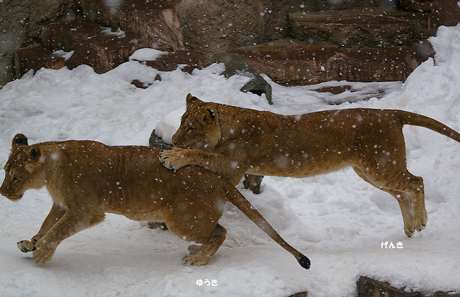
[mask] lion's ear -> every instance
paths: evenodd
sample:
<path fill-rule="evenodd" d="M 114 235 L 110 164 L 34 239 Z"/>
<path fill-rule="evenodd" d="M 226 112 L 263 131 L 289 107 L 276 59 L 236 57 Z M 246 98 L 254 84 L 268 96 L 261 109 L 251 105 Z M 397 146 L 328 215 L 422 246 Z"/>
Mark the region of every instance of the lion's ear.
<path fill-rule="evenodd" d="M 189 93 L 190 94 L 187 94 L 186 100 L 187 104 L 192 100 L 195 98 L 197 97 L 195 97 Z"/>
<path fill-rule="evenodd" d="M 34 147 L 30 152 L 30 157 L 28 161 L 25 165 L 25 169 L 30 173 L 33 173 L 40 168 L 44 161 L 44 158 L 43 158 L 41 149 L 38 147 Z"/>
<path fill-rule="evenodd" d="M 41 148 L 35 147 L 31 150 L 30 154 L 33 160 L 34 159 L 38 159 L 41 155 L 42 154 L 40 149 Z"/>
<path fill-rule="evenodd" d="M 215 121 L 214 120 L 216 116 L 216 115 L 213 110 L 209 109 L 206 109 L 206 111 L 208 111 L 211 121 Z M 207 116 L 205 115 L 204 119 L 205 121 L 207 120 Z"/>
<path fill-rule="evenodd" d="M 13 148 L 23 145 L 28 145 L 28 140 L 26 136 L 22 134 L 17 134 L 13 139 L 12 144 Z"/>
<path fill-rule="evenodd" d="M 196 97 L 195 97 L 189 93 L 187 96 L 186 101 L 186 105 L 187 109 L 190 109 L 196 106 L 196 105 L 203 104 L 203 101 L 202 101 Z"/>

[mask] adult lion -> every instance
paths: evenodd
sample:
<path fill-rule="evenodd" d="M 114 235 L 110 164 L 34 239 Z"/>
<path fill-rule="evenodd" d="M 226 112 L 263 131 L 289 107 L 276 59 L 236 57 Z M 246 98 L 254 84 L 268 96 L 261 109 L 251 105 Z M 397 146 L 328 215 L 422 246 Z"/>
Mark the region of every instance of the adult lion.
<path fill-rule="evenodd" d="M 420 231 L 426 227 L 427 215 L 425 207 L 423 178 L 412 175 L 406 168 L 406 151 L 402 128 L 406 124 L 426 127 L 460 142 L 460 134 L 441 123 L 430 118 L 409 112 L 394 110 L 354 109 L 323 111 L 300 115 L 288 116 L 202 101 L 189 94 L 187 98 L 187 108 L 182 118 L 180 127 L 172 139 L 176 147 L 172 150 L 162 152 L 160 160 L 167 168 L 176 169 L 186 165 L 197 165 L 213 171 L 227 178 L 234 184 L 239 183 L 244 174 L 265 175 L 292 177 L 306 177 L 334 171 L 346 166 L 352 166 L 356 173 L 367 182 L 376 187 L 393 195 L 399 203 L 404 221 L 404 229 L 407 236 L 411 237 L 416 229 Z"/>
<path fill-rule="evenodd" d="M 309 259 L 285 242 L 254 207 L 228 181 L 214 173 L 198 167 L 189 166 L 175 172 L 166 169 L 158 161 L 159 151 L 153 148 L 137 146 L 107 146 L 98 142 L 86 141 L 47 142 L 29 145 L 25 135 L 17 134 L 13 140 L 11 153 L 4 168 L 6 173 L 4 181 L 0 189 L 1 194 L 14 201 L 20 199 L 26 190 L 39 188 L 46 186 L 53 200 L 52 208 L 37 234 L 29 241 L 20 241 L 17 246 L 24 252 L 33 251 L 33 258 L 38 264 L 50 261 L 58 245 L 65 239 L 76 233 L 101 222 L 104 218 L 106 212 L 123 215 L 132 220 L 144 220 L 165 222 L 170 231 L 183 239 L 201 244 L 188 246 L 190 254 L 183 259 L 184 264 L 197 266 L 206 265 L 225 239 L 226 231 L 218 222 L 222 214 L 227 199 L 231 202 L 273 239 L 296 258 L 301 266 L 308 269 L 310 265 Z"/>

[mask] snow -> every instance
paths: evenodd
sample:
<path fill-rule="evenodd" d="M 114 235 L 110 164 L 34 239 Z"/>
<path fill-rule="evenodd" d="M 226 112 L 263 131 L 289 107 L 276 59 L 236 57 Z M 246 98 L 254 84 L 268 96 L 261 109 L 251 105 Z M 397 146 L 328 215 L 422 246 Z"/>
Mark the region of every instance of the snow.
<path fill-rule="evenodd" d="M 130 56 L 129 60 L 148 61 L 153 61 L 166 53 L 161 51 L 149 48 L 143 48 L 138 50 Z"/>
<path fill-rule="evenodd" d="M 305 270 L 285 251 L 269 238 L 232 205 L 228 204 L 220 223 L 228 229 L 227 240 L 206 267 L 184 267 L 181 261 L 189 244 L 166 231 L 148 229 L 145 223 L 131 221 L 121 216 L 109 215 L 103 223 L 70 237 L 59 246 L 52 261 L 44 265 L 35 264 L 30 254 L 22 254 L 16 247 L 17 241 L 31 238 L 36 233 L 51 207 L 51 199 L 45 189 L 28 191 L 22 200 L 15 203 L 0 197 L 0 296 L 286 296 L 306 290 L 310 297 L 333 296 L 353 296 L 356 292 L 356 280 L 361 275 L 387 281 L 396 286 L 424 292 L 447 291 L 460 292 L 460 235 L 458 215 L 460 208 L 458 173 L 460 162 L 460 144 L 448 138 L 423 128 L 407 126 L 404 130 L 407 146 L 408 166 L 411 173 L 424 177 L 427 209 L 429 218 L 427 229 L 408 238 L 404 235 L 402 219 L 398 205 L 393 197 L 366 184 L 350 169 L 305 179 L 264 177 L 261 195 L 237 187 L 288 242 L 309 257 L 312 262 L 311 270 Z M 30 143 L 76 139 L 92 139 L 111 145 L 147 145 L 151 130 L 155 128 L 168 140 L 178 126 L 188 92 L 201 99 L 286 114 L 297 114 L 327 109 L 360 107 L 402 109 L 430 116 L 460 131 L 460 27 L 440 27 L 437 37 L 430 38 L 437 55 L 419 66 L 404 83 L 348 83 L 353 88 L 339 95 L 313 92 L 314 88 L 342 85 L 346 82 L 330 82 L 315 86 L 285 87 L 273 83 L 273 106 L 257 95 L 238 91 L 247 81 L 247 77 L 237 75 L 227 79 L 222 75 L 223 65 L 215 64 L 189 74 L 181 71 L 159 72 L 132 59 L 106 74 L 97 74 L 88 66 L 57 70 L 43 69 L 8 84 L 0 90 L 0 164 L 7 163 L 12 138 L 17 133 L 25 133 Z M 152 57 L 160 53 L 145 48 L 133 56 Z M 146 89 L 140 89 L 129 83 L 135 79 L 152 84 Z M 378 98 L 373 93 L 377 89 L 383 90 Z M 340 103 L 350 98 L 355 103 Z M 158 73 L 162 81 L 153 81 Z"/>
<path fill-rule="evenodd" d="M 59 57 L 61 57 L 65 59 L 65 61 L 69 60 L 73 54 L 74 52 L 75 51 L 66 52 L 62 50 L 57 50 L 53 52 L 53 54 Z"/>

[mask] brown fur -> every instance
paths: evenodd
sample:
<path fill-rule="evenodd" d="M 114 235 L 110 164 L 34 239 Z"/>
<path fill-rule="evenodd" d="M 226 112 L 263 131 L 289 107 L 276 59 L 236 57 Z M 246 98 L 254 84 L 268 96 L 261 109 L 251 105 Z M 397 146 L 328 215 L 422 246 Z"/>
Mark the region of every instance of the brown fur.
<path fill-rule="evenodd" d="M 172 139 L 177 148 L 161 153 L 161 161 L 167 168 L 176 169 L 186 165 L 198 165 L 215 172 L 227 178 L 234 184 L 239 183 L 244 174 L 284 176 L 289 177 L 306 177 L 334 171 L 346 166 L 352 166 L 357 174 L 370 184 L 393 195 L 399 202 L 404 222 L 405 233 L 410 237 L 416 229 L 420 231 L 426 226 L 427 216 L 425 207 L 423 178 L 412 175 L 406 168 L 406 151 L 402 128 L 406 124 L 426 127 L 460 142 L 460 134 L 439 122 L 427 117 L 404 111 L 392 110 L 357 109 L 322 111 L 296 116 L 288 116 L 213 103 L 206 103 L 188 94 L 187 99 L 187 109 L 182 118 L 181 125 Z"/>
<path fill-rule="evenodd" d="M 17 134 L 13 140 L 12 151 L 5 167 L 5 179 L 0 189 L 0 193 L 11 200 L 19 200 L 26 190 L 39 188 L 46 186 L 53 200 L 53 206 L 38 233 L 29 241 L 20 241 L 17 246 L 24 252 L 33 251 L 33 258 L 38 264 L 50 261 L 57 247 L 63 240 L 76 233 L 102 221 L 106 212 L 123 215 L 132 220 L 146 220 L 166 223 L 167 227 L 175 234 L 184 240 L 193 241 L 201 245 L 190 245 L 189 250 L 190 254 L 183 259 L 184 264 L 197 266 L 206 265 L 225 239 L 226 230 L 217 223 L 222 214 L 227 198 L 274 240 L 294 256 L 305 269 L 310 265 L 308 259 L 284 241 L 268 223 L 236 189 L 233 185 L 216 174 L 198 167 L 189 166 L 175 172 L 166 169 L 158 161 L 159 151 L 153 148 L 136 146 L 107 146 L 97 142 L 87 141 L 46 142 L 28 146 L 25 135 Z"/>

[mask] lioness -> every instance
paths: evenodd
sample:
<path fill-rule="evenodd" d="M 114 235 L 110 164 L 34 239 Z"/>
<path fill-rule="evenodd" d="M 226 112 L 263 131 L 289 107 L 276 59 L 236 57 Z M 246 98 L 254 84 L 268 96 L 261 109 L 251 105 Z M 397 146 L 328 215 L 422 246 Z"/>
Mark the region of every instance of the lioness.
<path fill-rule="evenodd" d="M 288 177 L 306 177 L 334 171 L 346 166 L 352 166 L 356 173 L 367 182 L 376 187 L 393 195 L 399 203 L 404 221 L 404 229 L 407 236 L 411 237 L 416 229 L 420 231 L 426 227 L 427 215 L 425 207 L 423 178 L 412 175 L 406 168 L 406 151 L 402 128 L 406 124 L 426 127 L 460 142 L 460 134 L 441 123 L 430 118 L 409 112 L 394 110 L 354 109 L 323 111 L 300 115 L 288 116 L 202 101 L 189 94 L 186 101 L 187 108 L 181 119 L 181 126 L 171 139 L 176 147 L 172 150 L 162 152 L 160 159 L 166 168 L 177 169 L 187 165 L 197 165 L 213 171 L 227 178 L 234 184 L 239 183 L 244 174 L 283 176 Z"/>
<path fill-rule="evenodd" d="M 58 245 L 65 239 L 76 233 L 103 221 L 106 212 L 124 215 L 131 220 L 146 220 L 165 222 L 169 230 L 184 240 L 193 241 L 201 245 L 189 245 L 190 254 L 183 259 L 183 264 L 197 266 L 206 265 L 225 239 L 226 229 L 217 223 L 222 214 L 227 199 L 231 202 L 273 239 L 296 258 L 301 266 L 308 269 L 310 265 L 309 259 L 285 242 L 261 215 L 230 182 L 214 173 L 198 167 L 188 166 L 176 172 L 165 169 L 158 160 L 159 151 L 153 148 L 137 146 L 107 146 L 98 142 L 86 141 L 47 142 L 29 145 L 25 135 L 19 134 L 13 138 L 12 150 L 4 169 L 6 173 L 4 181 L 0 189 L 1 194 L 14 201 L 20 199 L 26 190 L 39 188 L 46 186 L 53 200 L 52 208 L 37 234 L 29 241 L 18 242 L 19 249 L 24 252 L 33 251 L 33 258 L 38 264 L 50 261 Z"/>

